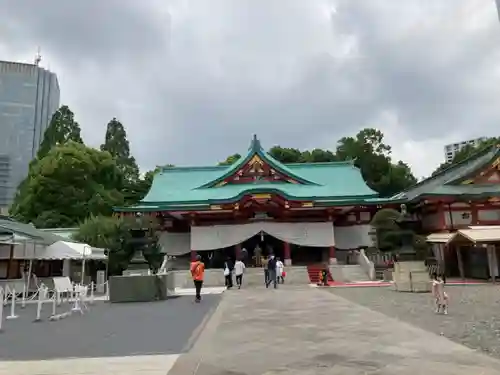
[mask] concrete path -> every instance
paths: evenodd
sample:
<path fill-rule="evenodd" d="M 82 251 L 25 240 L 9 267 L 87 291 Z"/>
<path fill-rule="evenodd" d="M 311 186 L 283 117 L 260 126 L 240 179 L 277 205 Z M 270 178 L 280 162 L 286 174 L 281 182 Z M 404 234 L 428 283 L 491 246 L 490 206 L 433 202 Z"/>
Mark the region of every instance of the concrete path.
<path fill-rule="evenodd" d="M 425 331 L 348 301 L 324 290 L 306 287 L 296 288 L 286 286 L 277 290 L 253 289 L 228 291 L 191 351 L 179 357 L 168 375 L 271 375 L 275 374 L 302 375 L 334 374 L 349 375 L 365 374 L 380 375 L 404 374 L 413 375 L 432 373 L 442 375 L 487 375 L 500 374 L 500 362 L 494 359 L 452 342 L 441 336 Z"/>
<path fill-rule="evenodd" d="M 189 351 L 221 299 L 221 295 L 205 295 L 202 304 L 194 304 L 193 297 L 187 296 L 160 302 L 111 304 L 98 302 L 83 316 L 76 314 L 59 321 L 51 321 L 45 319 L 41 322 L 34 323 L 35 306 L 31 305 L 19 311 L 19 319 L 4 321 L 4 331 L 0 333 L 0 374 L 19 375 L 115 375 L 143 374 L 150 375 L 166 375 L 180 353 Z M 50 313 L 50 308 L 42 314 L 44 318 Z M 69 309 L 72 305 L 64 304 L 60 307 Z"/>

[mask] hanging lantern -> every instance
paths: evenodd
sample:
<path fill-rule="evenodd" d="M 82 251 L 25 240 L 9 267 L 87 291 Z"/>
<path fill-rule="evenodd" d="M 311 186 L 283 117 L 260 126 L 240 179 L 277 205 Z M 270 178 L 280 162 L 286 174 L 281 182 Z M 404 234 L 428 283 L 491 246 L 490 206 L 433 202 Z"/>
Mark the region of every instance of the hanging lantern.
<path fill-rule="evenodd" d="M 261 238 L 261 242 L 264 242 L 264 232 L 262 231 L 260 232 Z"/>

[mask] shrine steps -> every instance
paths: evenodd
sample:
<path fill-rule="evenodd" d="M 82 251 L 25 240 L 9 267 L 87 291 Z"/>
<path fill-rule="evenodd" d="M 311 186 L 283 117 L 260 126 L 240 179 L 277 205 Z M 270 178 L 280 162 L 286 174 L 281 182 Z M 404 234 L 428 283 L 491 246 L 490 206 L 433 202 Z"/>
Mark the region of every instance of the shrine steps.
<path fill-rule="evenodd" d="M 318 284 L 320 281 L 320 272 L 323 270 L 324 266 L 320 264 L 317 264 L 313 265 L 308 265 L 307 268 L 308 275 L 310 283 L 314 284 Z M 328 281 L 331 282 L 334 280 L 330 271 L 328 271 Z"/>

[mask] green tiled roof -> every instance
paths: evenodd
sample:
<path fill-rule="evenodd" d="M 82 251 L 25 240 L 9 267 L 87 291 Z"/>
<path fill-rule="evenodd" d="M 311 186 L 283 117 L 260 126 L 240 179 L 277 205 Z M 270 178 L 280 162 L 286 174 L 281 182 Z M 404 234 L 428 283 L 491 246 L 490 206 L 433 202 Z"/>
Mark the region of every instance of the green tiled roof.
<path fill-rule="evenodd" d="M 476 175 L 479 171 L 500 156 L 500 151 L 498 147 L 493 147 L 485 148 L 479 151 L 467 159 L 448 168 L 433 176 L 421 181 L 412 187 L 403 192 L 397 194 L 392 198 L 400 199 L 415 200 L 422 196 L 433 195 L 469 195 L 494 194 L 499 190 L 498 185 L 487 184 L 473 185 L 460 185 L 461 182 Z"/>
<path fill-rule="evenodd" d="M 263 150 L 262 145 L 255 134 L 245 157 L 238 160 L 226 169 L 223 174 L 201 186 L 203 188 L 213 187 L 218 183 L 237 172 L 242 167 L 246 164 L 256 155 L 266 162 L 272 167 L 284 174 L 304 184 L 310 185 L 314 183 L 297 174 L 287 166 L 281 163 Z"/>
<path fill-rule="evenodd" d="M 247 155 L 231 166 L 195 167 L 166 167 L 156 174 L 149 192 L 139 205 L 133 208 L 115 209 L 119 211 L 128 211 L 159 208 L 169 209 L 199 209 L 209 205 L 236 201 L 244 195 L 251 193 L 277 193 L 290 200 L 312 200 L 326 205 L 332 202 L 345 203 L 360 202 L 365 199 L 372 199 L 377 198 L 378 194 L 367 186 L 359 169 L 354 166 L 353 162 L 312 163 L 296 164 L 282 164 L 263 151 L 258 140 L 255 136 Z M 283 182 L 272 182 L 258 181 L 246 184 L 228 184 L 218 187 L 214 187 L 220 182 L 235 173 L 256 154 L 278 171 L 296 180 L 298 184 Z"/>

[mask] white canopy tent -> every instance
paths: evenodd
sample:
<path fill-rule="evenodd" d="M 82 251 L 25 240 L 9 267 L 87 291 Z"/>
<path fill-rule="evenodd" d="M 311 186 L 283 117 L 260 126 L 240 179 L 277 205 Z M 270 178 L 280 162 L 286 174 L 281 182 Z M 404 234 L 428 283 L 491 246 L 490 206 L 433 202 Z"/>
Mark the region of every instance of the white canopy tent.
<path fill-rule="evenodd" d="M 18 240 L 10 242 L 4 241 L 1 243 L 0 250 L 0 259 L 8 259 L 10 251 L 10 245 L 14 245 L 13 259 L 40 260 L 66 260 L 64 259 L 75 260 L 88 259 L 95 260 L 106 260 L 107 258 L 103 249 L 92 247 L 86 244 L 61 241 L 56 242 L 51 245 L 47 246 L 35 243 L 32 239 L 26 239 L 24 240 Z"/>
<path fill-rule="evenodd" d="M 96 248 L 90 246 L 86 244 L 61 241 L 59 241 L 47 247 L 39 254 L 36 254 L 35 259 L 41 259 L 45 260 L 56 259 L 61 259 L 80 260 L 84 259 L 89 260 L 106 260 L 107 258 L 104 252 L 104 249 Z"/>

